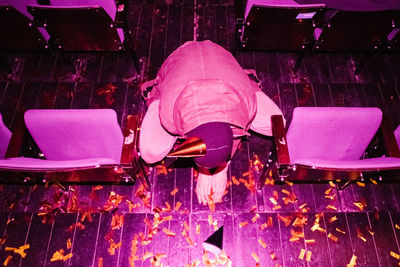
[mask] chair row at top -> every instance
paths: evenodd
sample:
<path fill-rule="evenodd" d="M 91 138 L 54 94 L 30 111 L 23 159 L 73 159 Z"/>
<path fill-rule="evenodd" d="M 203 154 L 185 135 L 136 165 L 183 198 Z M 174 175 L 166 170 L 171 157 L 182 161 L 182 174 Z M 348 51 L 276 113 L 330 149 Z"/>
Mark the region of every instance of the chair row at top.
<path fill-rule="evenodd" d="M 360 11 L 336 10 L 328 8 L 323 4 L 299 4 L 293 0 L 235 0 L 237 31 L 236 36 L 237 42 L 241 49 L 252 50 L 297 51 L 307 48 L 313 50 L 332 52 L 337 51 L 349 52 L 356 51 L 393 50 L 400 51 L 400 10 Z"/>
<path fill-rule="evenodd" d="M 140 178 L 145 187 L 149 188 L 146 167 L 141 159 L 138 149 L 139 127 L 139 116 L 126 116 L 122 132 L 114 110 L 99 109 L 68 110 L 29 110 L 23 114 L 16 121 L 12 134 L 0 119 L 0 156 L 6 159 L 0 159 L 0 183 L 9 182 L 40 182 L 44 179 L 50 181 L 79 183 L 84 182 L 95 183 L 133 181 Z M 400 139 L 400 127 L 394 132 L 388 120 L 378 108 L 328 107 L 300 107 L 294 109 L 293 118 L 286 132 L 282 116 L 272 116 L 271 123 L 276 146 L 274 160 L 260 157 L 266 164 L 259 183 L 259 188 L 271 179 L 306 182 L 335 181 L 339 179 L 345 183 L 360 179 L 368 179 L 400 182 L 400 152 L 397 143 Z M 37 154 L 32 157 L 20 157 L 23 150 L 22 142 L 28 134 L 44 156 L 40 159 Z M 369 146 L 382 143 L 386 151 L 385 157 L 379 153 L 366 155 Z M 380 137 L 382 142 L 377 141 Z"/>
<path fill-rule="evenodd" d="M 2 37 L 0 43 L 0 51 L 36 51 L 45 50 L 52 46 L 56 49 L 61 49 L 67 51 L 120 51 L 124 49 L 124 41 L 127 37 L 123 29 L 127 6 L 123 1 L 105 0 L 58 0 L 52 1 L 20 0 L 16 1 L 4 0 L 0 0 L 0 36 Z"/>

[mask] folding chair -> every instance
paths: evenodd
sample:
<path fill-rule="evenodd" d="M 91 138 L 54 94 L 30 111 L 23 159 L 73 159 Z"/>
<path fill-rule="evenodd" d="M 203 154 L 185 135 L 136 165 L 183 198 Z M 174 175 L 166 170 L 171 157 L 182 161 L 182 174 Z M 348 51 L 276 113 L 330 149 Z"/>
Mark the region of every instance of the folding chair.
<path fill-rule="evenodd" d="M 39 29 L 33 24 L 32 17 L 27 11 L 27 5 L 35 3 L 37 1 L 29 0 L 22 0 L 16 1 L 4 0 L 0 0 L 0 34 L 1 38 L 0 45 L 0 51 L 41 51 L 48 48 L 47 41 L 49 37 L 48 33 L 43 29 Z"/>
<path fill-rule="evenodd" d="M 44 180 L 52 182 L 93 183 L 114 183 L 135 182 L 138 175 L 137 170 L 131 168 L 134 155 L 135 141 L 139 116 L 127 116 L 124 131 L 122 131 L 118 123 L 116 112 L 110 109 L 87 109 L 45 110 L 28 110 L 24 116 L 24 123 L 18 122 L 19 125 L 25 127 L 41 151 L 45 159 L 21 157 L 12 154 L 18 152 L 20 148 L 14 149 L 9 147 L 6 159 L 0 160 L 0 182 L 29 182 L 38 183 Z M 15 139 L 21 140 L 25 134 L 24 129 L 15 130 L 15 134 L 10 142 L 10 146 L 23 143 Z M 139 177 L 146 183 L 146 177 Z"/>
<path fill-rule="evenodd" d="M 239 26 L 241 47 L 245 49 L 260 50 L 291 51 L 299 51 L 306 48 L 309 45 L 313 43 L 314 39 L 313 33 L 315 24 L 314 21 L 316 14 L 324 11 L 324 4 L 300 5 L 292 0 L 279 1 L 273 0 L 266 1 L 264 0 L 248 0 L 245 7 L 244 22 L 242 27 Z"/>
<path fill-rule="evenodd" d="M 342 188 L 354 180 L 370 178 L 388 181 L 400 179 L 400 153 L 391 127 L 387 119 L 378 108 L 324 107 L 297 107 L 294 111 L 291 123 L 286 134 L 281 116 L 274 115 L 271 119 L 276 150 L 276 160 L 271 164 L 266 165 L 260 178 L 258 187 L 262 188 L 267 178 L 282 181 L 288 180 L 302 182 L 339 181 Z M 385 143 L 386 157 L 368 158 L 363 158 L 364 153 L 376 133 L 381 134 Z"/>
<path fill-rule="evenodd" d="M 315 46 L 321 51 L 326 51 L 330 52 L 335 51 L 345 51 L 349 52 L 354 51 L 372 51 L 380 49 L 387 44 L 387 39 L 395 26 L 394 22 L 398 20 L 400 14 L 400 10 L 370 11 L 349 11 L 333 10 L 320 17 L 319 24 L 324 26 L 315 29 L 316 42 Z"/>
<path fill-rule="evenodd" d="M 50 5 L 32 5 L 28 6 L 28 11 L 33 15 L 35 22 L 45 28 L 49 33 L 51 38 L 50 41 L 55 47 L 64 51 L 121 51 L 126 50 L 130 54 L 139 73 L 139 65 L 130 35 L 130 31 L 124 32 L 125 17 L 127 6 L 122 0 L 117 3 L 113 0 L 91 0 L 79 1 L 57 0 L 55 1 L 50 1 Z M 126 32 L 128 34 L 125 38 Z"/>

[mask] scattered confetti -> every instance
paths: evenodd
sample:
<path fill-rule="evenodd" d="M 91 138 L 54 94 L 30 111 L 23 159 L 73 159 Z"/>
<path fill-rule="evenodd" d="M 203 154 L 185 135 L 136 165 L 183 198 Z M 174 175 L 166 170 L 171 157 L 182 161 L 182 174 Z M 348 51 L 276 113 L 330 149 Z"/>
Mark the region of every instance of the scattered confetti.
<path fill-rule="evenodd" d="M 71 258 L 73 255 L 74 254 L 70 253 L 66 255 L 64 255 L 64 250 L 62 249 L 59 250 L 53 253 L 53 255 L 51 259 L 50 260 L 51 262 L 58 261 L 62 260 L 65 261 Z"/>
<path fill-rule="evenodd" d="M 178 201 L 176 204 L 175 208 L 174 209 L 175 211 L 179 211 L 180 207 L 182 206 L 182 202 Z"/>
<path fill-rule="evenodd" d="M 8 265 L 12 258 L 12 255 L 8 255 L 3 264 L 3 266 L 8 266 Z"/>
<path fill-rule="evenodd" d="M 302 248 L 299 255 L 299 259 L 303 260 L 306 252 L 305 249 Z"/>
<path fill-rule="evenodd" d="M 255 214 L 251 220 L 254 224 L 260 217 L 261 216 L 257 213 L 258 214 Z"/>
<path fill-rule="evenodd" d="M 170 194 L 173 196 L 180 190 L 177 188 L 176 187 L 173 191 L 172 190 Z"/>
<path fill-rule="evenodd" d="M 267 245 L 263 240 L 259 238 L 258 241 L 258 242 L 264 249 L 268 246 Z"/>
<path fill-rule="evenodd" d="M 98 267 L 103 267 L 103 258 L 101 257 L 99 258 L 98 259 Z"/>
<path fill-rule="evenodd" d="M 338 238 L 332 234 L 330 232 L 328 235 L 329 236 L 327 237 L 335 242 L 339 241 L 338 240 Z"/>
<path fill-rule="evenodd" d="M 328 221 L 330 222 L 328 223 L 333 223 L 333 222 L 338 220 L 339 219 L 335 216 L 331 217 Z"/>
<path fill-rule="evenodd" d="M 328 204 L 326 208 L 329 210 L 337 211 L 337 210 L 336 206 L 335 206 L 331 204 L 329 204 L 329 206 Z"/>
<path fill-rule="evenodd" d="M 400 226 L 397 224 L 395 224 L 395 228 L 398 229 L 400 229 Z"/>
<path fill-rule="evenodd" d="M 347 263 L 347 267 L 352 267 L 356 266 L 356 262 L 357 256 L 356 256 L 353 254 L 351 259 L 349 263 L 348 265 Z"/>
<path fill-rule="evenodd" d="M 356 184 L 361 187 L 365 187 L 365 183 L 363 182 L 361 182 L 357 181 Z"/>
<path fill-rule="evenodd" d="M 244 222 L 239 223 L 239 228 L 241 228 L 248 225 L 248 221 L 244 221 Z"/>
<path fill-rule="evenodd" d="M 236 178 L 235 176 L 232 176 L 232 182 L 236 185 L 240 185 L 240 183 Z"/>
<path fill-rule="evenodd" d="M 202 227 L 198 224 L 196 224 L 196 234 L 199 235 L 200 233 L 200 227 Z"/>
<path fill-rule="evenodd" d="M 346 234 L 346 232 L 337 227 L 335 230 L 340 233 L 345 234 Z"/>
<path fill-rule="evenodd" d="M 316 242 L 315 239 L 306 239 L 305 242 L 307 244 L 314 244 Z"/>
<path fill-rule="evenodd" d="M 26 254 L 25 250 L 30 248 L 30 245 L 28 244 L 24 245 L 19 247 L 20 248 L 9 247 L 5 247 L 5 251 L 11 251 L 18 254 L 23 258 L 27 257 L 26 256 Z"/>
<path fill-rule="evenodd" d="M 270 252 L 270 256 L 272 260 L 277 260 L 277 256 L 272 252 Z"/>
<path fill-rule="evenodd" d="M 175 236 L 177 235 L 175 233 L 166 228 L 163 228 L 163 232 L 168 236 L 176 237 Z"/>
<path fill-rule="evenodd" d="M 255 252 L 252 252 L 251 255 L 256 262 L 259 263 L 260 262 L 260 258 L 258 256 Z"/>
<path fill-rule="evenodd" d="M 311 257 L 312 253 L 311 251 L 307 251 L 306 260 L 306 261 L 310 262 L 311 261 Z"/>
<path fill-rule="evenodd" d="M 392 251 L 390 251 L 390 256 L 391 256 L 397 259 L 398 260 L 400 260 L 400 255 Z"/>
<path fill-rule="evenodd" d="M 72 242 L 70 238 L 68 238 L 67 243 L 67 249 L 71 249 L 72 245 Z"/>

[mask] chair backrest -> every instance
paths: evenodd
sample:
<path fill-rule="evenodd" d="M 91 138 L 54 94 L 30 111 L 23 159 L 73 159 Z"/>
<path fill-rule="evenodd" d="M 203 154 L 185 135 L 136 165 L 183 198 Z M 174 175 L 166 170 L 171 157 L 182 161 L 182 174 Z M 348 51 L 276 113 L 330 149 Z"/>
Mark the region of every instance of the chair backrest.
<path fill-rule="evenodd" d="M 25 114 L 25 122 L 28 129 L 34 140 L 44 155 L 48 160 L 68 160 L 94 158 L 108 158 L 120 162 L 122 150 L 123 138 L 122 132 L 118 123 L 116 112 L 110 109 L 73 109 L 45 110 L 28 110 Z"/>
<path fill-rule="evenodd" d="M 287 140 L 291 163 L 298 159 L 316 159 L 339 160 L 355 160 L 360 159 L 365 150 L 380 126 L 382 118 L 382 113 L 380 109 L 376 108 L 336 107 L 299 107 L 294 109 L 293 117 L 287 133 Z"/>
<path fill-rule="evenodd" d="M 399 147 L 400 150 L 400 125 L 395 129 L 394 133 L 397 143 Z"/>
<path fill-rule="evenodd" d="M 50 0 L 50 5 L 56 7 L 56 6 L 63 7 L 84 7 L 101 6 L 112 19 L 114 21 L 116 15 L 117 9 L 116 5 L 115 0 Z"/>
<path fill-rule="evenodd" d="M 8 146 L 11 138 L 11 132 L 4 123 L 2 117 L 0 113 L 0 159 L 2 159 L 4 158 L 7 151 Z"/>
<path fill-rule="evenodd" d="M 13 0 L 0 0 L 0 5 L 10 5 L 13 7 L 18 11 L 30 19 L 33 19 L 32 15 L 28 12 L 27 7 L 29 5 L 33 5 L 37 4 L 37 0 L 17 0 L 19 1 Z"/>

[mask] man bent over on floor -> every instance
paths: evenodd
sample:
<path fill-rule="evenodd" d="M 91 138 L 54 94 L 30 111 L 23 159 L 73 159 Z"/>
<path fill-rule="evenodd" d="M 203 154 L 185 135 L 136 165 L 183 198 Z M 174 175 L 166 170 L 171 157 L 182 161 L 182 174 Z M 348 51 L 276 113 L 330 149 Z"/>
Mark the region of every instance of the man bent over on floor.
<path fill-rule="evenodd" d="M 243 136 L 247 135 L 249 129 L 264 135 L 272 135 L 270 120 L 270 116 L 276 114 L 281 115 L 282 113 L 275 103 L 262 92 L 258 84 L 249 77 L 250 71 L 244 70 L 230 53 L 220 46 L 209 41 L 196 42 L 190 41 L 176 49 L 165 61 L 158 72 L 156 79 L 145 83 L 142 87 L 142 94 L 145 98 L 148 109 L 142 123 L 141 127 L 139 147 L 141 156 L 146 162 L 151 164 L 160 161 L 169 154 L 178 138 L 184 138 L 188 140 L 182 144 L 188 146 L 187 142 L 197 142 L 199 137 L 205 146 L 205 154 L 194 158 L 199 174 L 196 187 L 196 192 L 200 203 L 207 204 L 212 189 L 214 202 L 221 202 L 226 187 L 228 166 Z"/>

